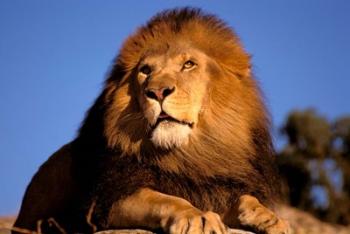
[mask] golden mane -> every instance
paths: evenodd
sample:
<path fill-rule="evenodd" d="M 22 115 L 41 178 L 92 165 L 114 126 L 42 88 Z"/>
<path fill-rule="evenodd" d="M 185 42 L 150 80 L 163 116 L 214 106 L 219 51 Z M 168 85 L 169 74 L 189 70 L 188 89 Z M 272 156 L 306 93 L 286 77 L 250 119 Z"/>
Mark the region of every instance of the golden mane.
<path fill-rule="evenodd" d="M 215 16 L 206 14 L 196 9 L 187 8 L 166 11 L 157 15 L 127 39 L 116 59 L 102 92 L 88 112 L 76 139 L 64 146 L 47 160 L 35 175 L 27 189 L 15 226 L 35 231 L 39 219 L 44 233 L 51 233 L 53 228 L 49 221 L 52 217 L 69 233 L 91 233 L 112 228 L 162 228 L 164 232 L 170 229 L 193 230 L 183 226 L 177 227 L 177 223 L 196 224 L 200 230 L 212 225 L 217 232 L 224 229 L 223 224 L 236 228 L 243 224 L 271 233 L 286 233 L 286 224 L 275 215 L 270 209 L 279 193 L 280 186 L 269 129 L 269 120 L 259 89 L 250 71 L 250 59 L 232 30 Z M 166 147 L 150 139 L 159 128 L 169 129 L 175 137 L 183 128 L 172 127 L 185 126 L 191 131 L 183 142 Z M 167 80 L 172 79 L 176 84 L 172 95 L 152 101 L 147 90 L 151 82 Z M 148 65 L 142 58 L 149 53 L 148 60 L 155 59 L 160 68 L 141 81 L 143 62 Z M 190 60 L 179 62 L 192 53 L 197 65 L 191 70 L 179 69 Z M 147 113 L 153 110 L 158 122 L 154 129 Z M 186 114 L 193 115 L 193 122 L 186 122 Z M 159 109 L 152 109 L 150 102 L 157 103 Z M 162 110 L 169 116 L 161 117 Z M 190 221 L 194 216 L 197 221 Z"/>
<path fill-rule="evenodd" d="M 250 57 L 243 49 L 236 34 L 223 22 L 214 16 L 205 14 L 197 9 L 188 8 L 165 11 L 155 16 L 126 40 L 116 59 L 110 75 L 106 82 L 104 90 L 90 110 L 78 136 L 78 140 L 86 144 L 116 152 L 125 156 L 133 156 L 141 160 L 147 160 L 168 173 L 180 173 L 191 178 L 224 177 L 231 177 L 243 183 L 249 182 L 247 189 L 263 191 L 260 197 L 262 201 L 271 199 L 267 196 L 272 196 L 276 181 L 274 170 L 271 166 L 273 158 L 273 151 L 269 129 L 269 118 L 264 106 L 259 89 L 250 72 Z M 201 114 L 198 126 L 187 145 L 177 149 L 167 150 L 156 148 L 148 140 L 148 127 L 135 97 L 136 88 L 128 78 L 133 75 L 140 60 L 149 50 L 163 51 L 168 46 L 168 42 L 174 40 L 180 42 L 185 41 L 215 60 L 220 69 L 213 68 L 208 71 L 212 75 L 205 110 Z M 263 170 L 262 175 L 267 178 L 255 178 L 257 171 Z M 265 180 L 259 189 L 259 180 Z M 120 89 L 127 89 L 121 94 Z"/>

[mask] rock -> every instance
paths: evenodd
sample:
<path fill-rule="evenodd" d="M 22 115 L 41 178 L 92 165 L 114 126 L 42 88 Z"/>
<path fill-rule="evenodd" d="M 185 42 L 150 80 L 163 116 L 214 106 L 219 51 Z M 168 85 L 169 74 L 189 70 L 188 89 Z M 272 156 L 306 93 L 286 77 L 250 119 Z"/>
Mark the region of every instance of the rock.
<path fill-rule="evenodd" d="M 228 229 L 228 234 L 255 234 L 252 232 L 246 231 L 238 229 Z"/>
<path fill-rule="evenodd" d="M 154 234 L 154 233 L 149 231 L 137 229 L 125 229 L 121 230 L 109 230 L 97 232 L 94 234 Z M 229 229 L 228 232 L 228 234 L 254 234 L 254 233 L 237 229 Z"/>
<path fill-rule="evenodd" d="M 122 230 L 109 230 L 97 232 L 94 234 L 152 234 L 154 233 L 149 231 L 137 229 L 128 230 L 130 229 L 124 229 Z"/>
<path fill-rule="evenodd" d="M 11 232 L 10 230 L 14 222 L 15 218 L 14 216 L 8 216 L 6 217 L 0 217 L 0 234 L 10 234 Z"/>
<path fill-rule="evenodd" d="M 323 222 L 319 220 L 310 214 L 301 210 L 285 205 L 278 205 L 276 209 L 277 214 L 282 218 L 288 221 L 294 234 L 350 234 L 350 225 L 349 227 Z"/>

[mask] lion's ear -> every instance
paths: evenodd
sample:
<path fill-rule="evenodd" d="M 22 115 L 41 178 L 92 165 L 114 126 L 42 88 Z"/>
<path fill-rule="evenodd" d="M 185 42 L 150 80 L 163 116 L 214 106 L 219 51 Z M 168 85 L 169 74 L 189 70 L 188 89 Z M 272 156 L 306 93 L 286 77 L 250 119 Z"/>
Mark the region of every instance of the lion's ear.
<path fill-rule="evenodd" d="M 245 77 L 252 77 L 252 67 L 251 63 L 252 59 L 252 55 L 248 54 L 247 55 L 248 59 L 249 63 L 248 61 L 248 66 L 244 69 L 244 73 Z"/>
<path fill-rule="evenodd" d="M 251 66 L 242 69 L 232 68 L 234 67 L 229 67 L 224 64 L 221 64 L 221 65 L 225 71 L 226 71 L 238 79 L 243 80 L 241 79 L 250 78 L 251 76 Z"/>
<path fill-rule="evenodd" d="M 242 76 L 245 77 L 251 77 L 251 66 L 249 66 L 249 67 L 243 70 L 242 72 Z"/>
<path fill-rule="evenodd" d="M 113 65 L 112 66 L 108 76 L 105 82 L 107 83 L 105 84 L 118 83 L 119 83 L 123 81 L 123 78 L 125 78 L 127 73 L 125 68 L 121 63 L 119 59 L 117 57 L 115 64 Z"/>
<path fill-rule="evenodd" d="M 252 76 L 252 67 L 250 61 L 252 56 L 248 54 L 245 54 L 246 57 L 245 58 L 243 61 L 244 61 L 239 68 L 236 69 L 238 70 L 237 72 L 238 76 L 240 79 L 249 78 Z"/>

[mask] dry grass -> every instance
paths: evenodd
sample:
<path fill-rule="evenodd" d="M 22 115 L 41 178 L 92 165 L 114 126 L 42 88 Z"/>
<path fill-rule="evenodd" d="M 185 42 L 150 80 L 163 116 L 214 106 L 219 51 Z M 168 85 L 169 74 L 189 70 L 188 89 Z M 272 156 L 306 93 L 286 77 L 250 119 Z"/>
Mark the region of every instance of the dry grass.
<path fill-rule="evenodd" d="M 38 220 L 37 224 L 37 228 L 35 231 L 22 228 L 14 227 L 13 224 L 15 220 L 15 217 L 0 217 L 0 234 L 9 234 L 12 232 L 10 231 L 15 231 L 19 233 L 26 234 L 43 234 L 41 230 L 42 220 Z M 67 234 L 65 230 L 52 218 L 49 218 L 47 221 L 50 226 L 54 226 L 55 227 L 63 234 Z"/>

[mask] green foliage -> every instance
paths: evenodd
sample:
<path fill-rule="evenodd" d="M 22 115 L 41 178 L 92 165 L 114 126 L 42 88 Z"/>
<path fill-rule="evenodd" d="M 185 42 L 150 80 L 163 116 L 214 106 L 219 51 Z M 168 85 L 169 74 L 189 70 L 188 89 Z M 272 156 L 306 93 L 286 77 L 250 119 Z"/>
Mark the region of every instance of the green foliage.
<path fill-rule="evenodd" d="M 322 219 L 333 223 L 346 224 L 350 224 L 350 121 L 350 117 L 344 117 L 332 122 L 321 116 L 315 110 L 309 109 L 308 110 L 291 112 L 280 132 L 289 140 L 284 147 L 278 154 L 278 162 L 280 171 L 288 185 L 286 189 L 290 204 L 294 206 L 310 212 Z"/>

